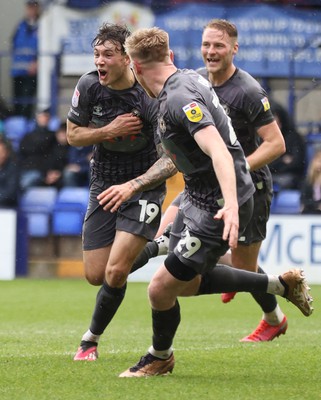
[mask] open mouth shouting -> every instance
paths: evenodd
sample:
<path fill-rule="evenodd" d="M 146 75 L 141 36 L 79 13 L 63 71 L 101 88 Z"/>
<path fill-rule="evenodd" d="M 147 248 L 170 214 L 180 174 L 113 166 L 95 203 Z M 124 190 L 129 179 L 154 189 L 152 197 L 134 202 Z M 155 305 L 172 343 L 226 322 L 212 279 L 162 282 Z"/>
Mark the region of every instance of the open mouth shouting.
<path fill-rule="evenodd" d="M 104 82 L 106 79 L 107 75 L 107 71 L 106 71 L 102 69 L 98 69 L 99 80 L 102 82 Z"/>

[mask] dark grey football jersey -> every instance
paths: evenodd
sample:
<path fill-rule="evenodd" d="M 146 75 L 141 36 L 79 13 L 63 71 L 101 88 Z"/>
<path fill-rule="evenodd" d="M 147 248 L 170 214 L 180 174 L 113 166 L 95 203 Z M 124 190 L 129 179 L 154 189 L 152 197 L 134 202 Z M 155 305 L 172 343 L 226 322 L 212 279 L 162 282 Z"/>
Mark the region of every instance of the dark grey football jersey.
<path fill-rule="evenodd" d="M 266 91 L 261 86 L 252 76 L 245 71 L 237 68 L 232 77 L 220 86 L 213 86 L 214 89 L 223 107 L 230 118 L 238 139 L 246 156 L 254 152 L 260 144 L 261 140 L 257 133 L 257 129 L 274 121 L 273 115 L 271 111 Z M 266 166 L 255 171 L 251 171 L 252 180 L 256 183 L 267 180 L 271 181 L 270 169 Z M 208 74 L 206 68 L 201 68 L 196 71 L 208 80 Z"/>
<path fill-rule="evenodd" d="M 166 81 L 165 85 L 158 98 L 160 103 L 158 122 L 158 132 L 164 147 L 178 168 L 184 175 L 187 193 L 192 203 L 198 207 L 212 212 L 218 208 L 217 201 L 223 197 L 213 168 L 212 161 L 199 147 L 194 139 L 194 134 L 199 130 L 209 125 L 216 126 L 233 158 L 237 180 L 239 205 L 242 205 L 254 193 L 254 187 L 251 178 L 246 169 L 244 153 L 236 137 L 230 121 L 219 102 L 218 98 L 208 81 L 192 70 L 179 70 Z"/>
<path fill-rule="evenodd" d="M 116 138 L 94 145 L 91 166 L 92 176 L 98 176 L 111 184 L 123 183 L 144 173 L 158 159 L 155 142 L 159 140 L 156 133 L 157 119 L 157 101 L 149 97 L 140 85 L 136 82 L 132 88 L 121 90 L 113 90 L 100 84 L 97 71 L 92 71 L 85 74 L 79 79 L 73 95 L 71 107 L 67 119 L 79 126 L 101 127 L 108 124 L 119 115 L 136 111 L 140 116 L 144 125 L 140 134 Z"/>

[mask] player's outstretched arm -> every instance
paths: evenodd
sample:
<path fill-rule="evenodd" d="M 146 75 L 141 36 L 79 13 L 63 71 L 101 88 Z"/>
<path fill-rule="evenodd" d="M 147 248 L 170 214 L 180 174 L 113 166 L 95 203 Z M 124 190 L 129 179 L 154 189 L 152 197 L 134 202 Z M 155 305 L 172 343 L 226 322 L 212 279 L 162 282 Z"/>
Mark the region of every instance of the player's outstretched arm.
<path fill-rule="evenodd" d="M 171 159 L 165 154 L 163 150 L 158 149 L 159 154 L 161 150 L 161 156 L 145 173 L 121 185 L 115 185 L 110 187 L 97 196 L 99 203 L 103 206 L 104 210 L 110 210 L 111 212 L 115 212 L 123 202 L 129 199 L 136 193 L 146 191 L 155 188 L 165 181 L 168 178 L 176 174 L 177 170 Z"/>
<path fill-rule="evenodd" d="M 194 136 L 195 140 L 204 153 L 208 155 L 212 159 L 213 167 L 219 183 L 224 200 L 224 205 L 215 216 L 216 219 L 223 219 L 224 221 L 223 240 L 228 240 L 230 248 L 234 248 L 237 246 L 238 236 L 239 221 L 235 171 L 232 157 L 219 133 L 215 127 L 211 125 L 199 130 Z"/>

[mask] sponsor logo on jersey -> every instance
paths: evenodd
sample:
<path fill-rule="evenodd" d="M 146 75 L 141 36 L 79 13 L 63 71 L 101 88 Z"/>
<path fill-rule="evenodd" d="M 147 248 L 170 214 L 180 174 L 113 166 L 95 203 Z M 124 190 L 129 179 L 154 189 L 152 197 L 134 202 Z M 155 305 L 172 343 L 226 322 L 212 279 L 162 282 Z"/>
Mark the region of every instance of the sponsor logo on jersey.
<path fill-rule="evenodd" d="M 186 105 L 182 108 L 187 117 L 189 121 L 194 122 L 198 122 L 203 118 L 203 114 L 202 111 L 196 102 L 193 102 Z"/>
<path fill-rule="evenodd" d="M 267 97 L 265 97 L 261 99 L 262 105 L 263 103 L 264 110 L 265 112 L 269 110 L 270 108 L 270 106 L 269 101 Z"/>
<path fill-rule="evenodd" d="M 75 114 L 78 118 L 80 114 L 71 108 L 70 107 L 70 112 L 74 114 Z"/>
<path fill-rule="evenodd" d="M 72 101 L 72 106 L 74 107 L 78 107 L 79 101 L 80 93 L 77 87 L 76 87 L 73 94 Z"/>

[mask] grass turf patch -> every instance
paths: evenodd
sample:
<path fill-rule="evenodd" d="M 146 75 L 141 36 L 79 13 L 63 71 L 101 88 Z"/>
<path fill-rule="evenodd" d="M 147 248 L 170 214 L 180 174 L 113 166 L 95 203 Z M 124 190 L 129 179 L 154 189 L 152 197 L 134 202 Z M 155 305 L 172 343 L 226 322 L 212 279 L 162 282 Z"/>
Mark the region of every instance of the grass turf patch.
<path fill-rule="evenodd" d="M 146 352 L 151 342 L 151 315 L 147 295 L 147 283 L 129 283 L 125 299 L 114 319 L 100 341 L 98 362 L 74 362 L 72 359 L 84 331 L 88 328 L 97 290 L 82 280 L 44 280 L 19 279 L 9 282 L 0 282 L 0 400 L 76 400 L 173 399 L 230 399 L 234 400 L 265 399 L 308 400 L 321 399 L 320 374 L 320 344 L 321 320 L 318 314 L 318 304 L 321 297 L 321 286 L 311 286 L 316 310 L 311 317 L 306 318 L 293 306 L 280 297 L 278 302 L 290 321 L 286 335 L 267 343 L 239 343 L 239 339 L 251 332 L 257 326 L 262 313 L 250 295 L 241 293 L 229 304 L 222 304 L 218 295 L 180 299 L 182 318 L 174 343 L 176 364 L 171 376 L 136 379 L 120 379 L 117 375 L 139 360 Z"/>

